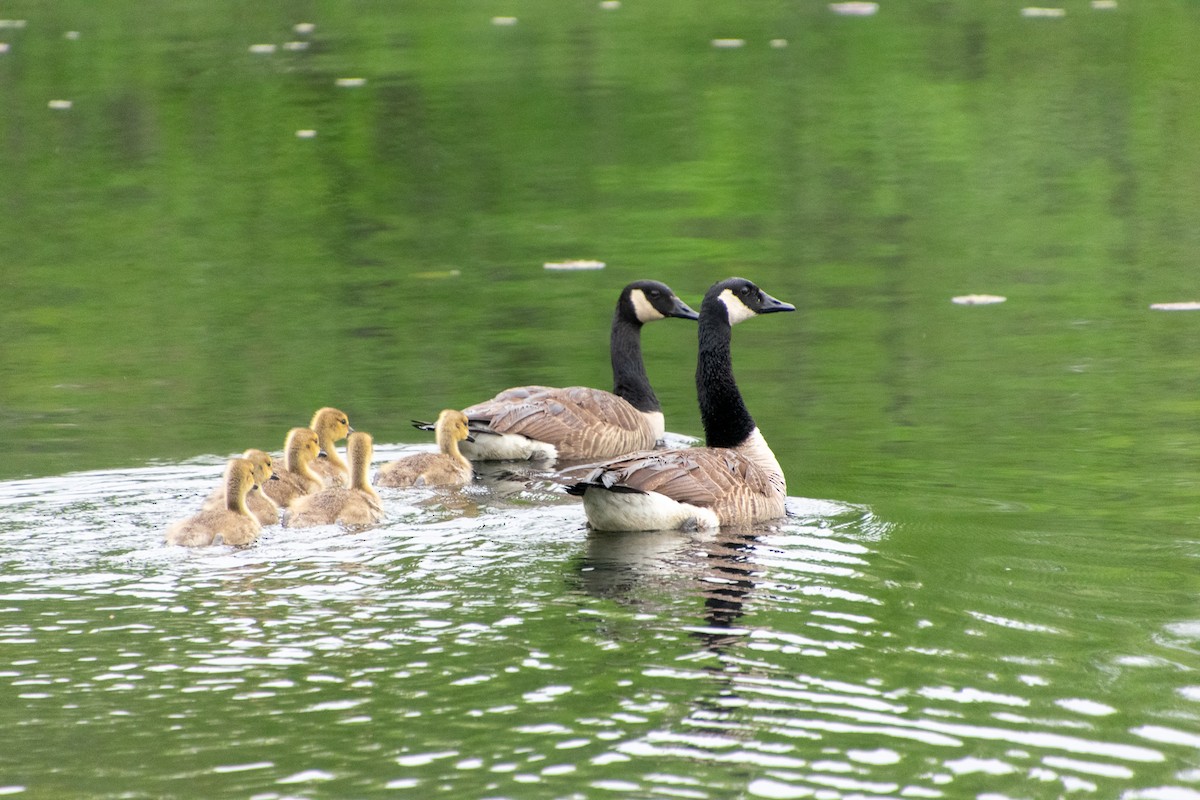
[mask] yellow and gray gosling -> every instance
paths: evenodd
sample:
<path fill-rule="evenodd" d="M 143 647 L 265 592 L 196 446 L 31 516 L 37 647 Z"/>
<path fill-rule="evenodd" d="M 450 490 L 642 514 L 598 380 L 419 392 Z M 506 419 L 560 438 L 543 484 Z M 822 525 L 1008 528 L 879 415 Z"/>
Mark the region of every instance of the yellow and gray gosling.
<path fill-rule="evenodd" d="M 255 484 L 255 466 L 248 460 L 241 457 L 229 460 L 225 473 L 225 507 L 201 512 L 171 525 L 164 536 L 167 544 L 195 547 L 223 543 L 229 545 L 241 546 L 251 544 L 257 537 L 261 529 L 259 521 L 246 508 L 246 495 Z"/>
<path fill-rule="evenodd" d="M 316 493 L 297 498 L 285 515 L 285 526 L 290 527 L 307 527 L 337 523 L 348 526 L 362 526 L 374 524 L 383 518 L 383 510 L 379 496 L 369 482 L 368 472 L 373 453 L 373 438 L 365 432 L 353 432 L 348 436 L 347 447 L 351 477 L 351 487 L 328 487 Z"/>
<path fill-rule="evenodd" d="M 247 494 L 246 504 L 249 511 L 263 526 L 279 524 L 280 509 L 274 501 L 264 493 L 262 488 L 268 480 L 272 480 L 274 473 L 274 462 L 270 454 L 264 451 L 252 448 L 245 451 L 241 457 L 251 462 L 254 467 L 255 487 Z M 225 507 L 225 487 L 219 486 L 205 500 L 201 510 L 215 510 Z"/>
<path fill-rule="evenodd" d="M 439 449 L 439 453 L 420 453 L 387 463 L 378 470 L 375 480 L 376 485 L 387 487 L 462 486 L 470 482 L 473 475 L 472 463 L 459 451 L 459 442 L 472 440 L 467 416 L 463 412 L 447 408 L 440 413 L 435 426 L 436 439 Z"/>
<path fill-rule="evenodd" d="M 268 481 L 261 489 L 282 509 L 285 509 L 298 497 L 320 491 L 324 485 L 321 479 L 311 468 L 312 463 L 318 458 L 320 450 L 317 434 L 311 429 L 298 427 L 290 430 L 285 441 L 284 469 L 274 472 L 277 479 Z"/>
<path fill-rule="evenodd" d="M 322 455 L 312 466 L 313 471 L 320 477 L 325 486 L 350 486 L 350 470 L 346 463 L 339 455 L 335 443 L 347 437 L 353 430 L 345 413 L 338 409 L 330 407 L 324 407 L 315 412 L 309 426 L 317 435 Z"/>

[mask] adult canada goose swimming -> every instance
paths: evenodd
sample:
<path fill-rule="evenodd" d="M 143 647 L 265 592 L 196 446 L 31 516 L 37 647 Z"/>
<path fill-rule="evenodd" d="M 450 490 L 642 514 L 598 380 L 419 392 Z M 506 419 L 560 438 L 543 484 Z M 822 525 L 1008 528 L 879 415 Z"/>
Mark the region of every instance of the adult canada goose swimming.
<path fill-rule="evenodd" d="M 289 527 L 307 527 L 340 523 L 344 525 L 357 526 L 374 524 L 383 518 L 383 510 L 379 496 L 369 483 L 368 474 L 373 452 L 373 441 L 371 436 L 364 432 L 353 432 L 348 436 L 347 447 L 351 477 L 351 487 L 328 487 L 316 493 L 299 497 L 292 504 L 285 516 L 285 524 Z"/>
<path fill-rule="evenodd" d="M 246 505 L 251 514 L 263 525 L 279 524 L 279 508 L 275 502 L 263 492 L 262 488 L 268 480 L 274 480 L 274 462 L 269 453 L 258 449 L 248 449 L 240 456 L 251 462 L 254 469 L 253 474 L 255 485 L 246 496 Z M 219 509 L 225 507 L 225 486 L 219 486 L 207 497 L 202 507 L 205 511 Z"/>
<path fill-rule="evenodd" d="M 285 509 L 298 497 L 320 491 L 324 486 L 323 481 L 310 467 L 318 458 L 320 451 L 317 433 L 311 429 L 298 427 L 290 430 L 285 441 L 284 469 L 275 473 L 277 480 L 270 480 L 261 488 L 280 508 Z"/>
<path fill-rule="evenodd" d="M 350 471 L 346 463 L 340 456 L 334 443 L 347 437 L 353 430 L 349 423 L 347 415 L 338 409 L 330 407 L 325 407 L 316 411 L 309 426 L 317 434 L 322 456 L 312 464 L 312 468 L 327 486 L 350 486 Z"/>
<path fill-rule="evenodd" d="M 217 543 L 232 545 L 247 545 L 254 541 L 261 529 L 260 522 L 248 512 L 245 501 L 246 495 L 255 484 L 254 466 L 248 459 L 237 458 L 229 460 L 225 473 L 225 507 L 212 510 L 204 510 L 169 527 L 165 535 L 166 544 L 186 546 L 205 546 Z"/>
<path fill-rule="evenodd" d="M 584 477 L 567 489 L 569 493 L 582 496 L 585 513 L 593 529 L 622 531 L 676 529 L 709 529 L 724 525 L 741 525 L 780 517 L 785 514 L 786 483 L 783 471 L 745 406 L 734 377 L 730 350 L 732 325 L 761 314 L 796 310 L 793 306 L 769 296 L 748 279 L 732 278 L 714 284 L 703 298 L 698 329 L 699 346 L 696 379 L 699 406 L 706 437 L 706 447 L 645 452 L 577 470 Z"/>
<path fill-rule="evenodd" d="M 439 453 L 420 453 L 387 463 L 378 470 L 375 479 L 376 485 L 390 487 L 436 486 L 462 486 L 471 481 L 473 474 L 471 462 L 460 453 L 459 442 L 472 440 L 467 417 L 463 412 L 448 408 L 441 412 L 435 425 Z"/>
<path fill-rule="evenodd" d="M 653 447 L 665 430 L 661 407 L 646 374 L 641 347 L 641 331 L 643 324 L 671 317 L 696 320 L 699 315 L 679 299 L 667 285 L 657 281 L 644 280 L 631 283 L 621 291 L 613 317 L 610 336 L 610 353 L 613 376 L 613 392 L 584 387 L 555 388 L 542 386 L 527 386 L 508 389 L 491 399 L 465 408 L 475 442 L 461 445 L 462 453 L 471 461 L 537 459 L 588 460 L 613 457 Z"/>

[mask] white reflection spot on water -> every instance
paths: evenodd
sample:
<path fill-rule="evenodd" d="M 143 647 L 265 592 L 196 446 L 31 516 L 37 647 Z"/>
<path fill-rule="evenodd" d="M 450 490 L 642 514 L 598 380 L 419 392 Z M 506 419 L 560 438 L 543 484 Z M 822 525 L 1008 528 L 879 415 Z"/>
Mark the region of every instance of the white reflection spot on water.
<path fill-rule="evenodd" d="M 250 53 L 262 55 L 275 53 L 277 48 L 275 44 L 265 43 L 251 44 L 248 49 Z"/>
<path fill-rule="evenodd" d="M 957 775 L 964 775 L 978 773 L 993 775 L 1001 775 L 1010 774 L 1016 771 L 1013 766 L 997 759 L 983 759 L 971 757 L 945 762 L 945 766 Z"/>
<path fill-rule="evenodd" d="M 736 49 L 745 46 L 745 40 L 740 38 L 718 38 L 712 40 L 711 44 L 714 48 L 723 49 Z"/>
<path fill-rule="evenodd" d="M 215 766 L 212 770 L 213 773 L 220 774 L 232 773 L 263 769 L 268 769 L 274 767 L 274 763 L 269 761 L 262 761 L 243 764 Z"/>
<path fill-rule="evenodd" d="M 312 782 L 333 780 L 336 776 L 326 771 L 313 769 L 299 772 L 287 777 L 277 780 L 276 783 L 281 784 L 308 783 Z"/>
<path fill-rule="evenodd" d="M 1060 18 L 1065 17 L 1066 13 L 1065 9 L 1061 8 L 1039 7 L 1026 7 L 1021 9 L 1021 16 L 1028 18 Z"/>
<path fill-rule="evenodd" d="M 1117 709 L 1102 703 L 1084 699 L 1070 698 L 1066 698 L 1056 701 L 1056 705 L 1073 712 L 1090 716 L 1104 716 L 1116 713 Z"/>
<path fill-rule="evenodd" d="M 1096 776 L 1124 779 L 1131 779 L 1134 775 L 1134 771 L 1122 765 L 1093 762 L 1059 756 L 1047 756 L 1042 759 L 1044 764 L 1057 769 L 1074 771 Z"/>
<path fill-rule="evenodd" d="M 951 300 L 954 304 L 963 305 L 984 305 L 997 304 L 1006 302 L 1007 298 L 1003 296 L 984 294 L 971 294 L 952 297 Z"/>
<path fill-rule="evenodd" d="M 315 29 L 315 24 L 308 22 L 301 22 L 295 24 L 293 27 L 294 32 L 298 34 L 305 35 L 313 33 Z"/>
<path fill-rule="evenodd" d="M 418 766 L 425 766 L 435 761 L 454 757 L 460 754 L 456 751 L 447 750 L 424 753 L 399 756 L 395 759 L 397 764 L 401 766 L 411 767 Z"/>
<path fill-rule="evenodd" d="M 404 778 L 390 781 L 385 784 L 385 788 L 390 789 L 404 789 L 415 788 L 420 784 L 420 780 L 416 778 Z"/>
<path fill-rule="evenodd" d="M 491 18 L 491 23 L 496 26 L 507 27 L 516 25 L 518 21 L 517 17 L 509 16 L 496 16 Z"/>
<path fill-rule="evenodd" d="M 55 110 L 67 110 L 71 109 L 74 101 L 62 99 L 53 99 L 48 102 L 48 108 Z"/>
<path fill-rule="evenodd" d="M 1193 734 L 1162 726 L 1147 725 L 1136 728 L 1130 731 L 1136 735 L 1152 741 L 1183 745 L 1188 747 L 1200 749 L 1200 735 Z"/>
<path fill-rule="evenodd" d="M 878 3 L 872 2 L 841 2 L 828 4 L 829 9 L 834 13 L 846 16 L 870 16 L 876 14 L 879 7 Z"/>
<path fill-rule="evenodd" d="M 888 765 L 898 763 L 902 758 L 900 754 L 895 751 L 888 748 L 880 748 L 873 750 L 851 750 L 847 751 L 847 757 L 856 762 L 875 765 Z"/>
<path fill-rule="evenodd" d="M 749 783 L 747 790 L 751 796 L 769 798 L 773 800 L 791 800 L 795 798 L 808 798 L 814 796 L 814 792 L 810 789 L 800 786 L 795 786 L 771 779 L 765 778 L 758 778 Z"/>
<path fill-rule="evenodd" d="M 985 702 L 1018 707 L 1025 707 L 1031 704 L 1027 699 L 1010 695 L 1005 695 L 983 691 L 969 687 L 958 689 L 942 686 L 944 687 L 924 687 L 918 691 L 918 695 L 931 699 L 948 700 L 961 703 L 974 703 Z"/>
<path fill-rule="evenodd" d="M 344 88 L 355 88 L 364 86 L 366 83 L 366 79 L 361 77 L 347 77 L 343 78 L 339 78 L 335 80 L 335 85 Z"/>

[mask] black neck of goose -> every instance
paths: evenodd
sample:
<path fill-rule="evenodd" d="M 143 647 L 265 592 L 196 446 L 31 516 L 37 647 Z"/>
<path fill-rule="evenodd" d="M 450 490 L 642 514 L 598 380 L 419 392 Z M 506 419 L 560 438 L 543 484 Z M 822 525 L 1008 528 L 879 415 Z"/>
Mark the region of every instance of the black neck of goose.
<path fill-rule="evenodd" d="M 640 337 L 642 324 L 622 318 L 618 309 L 613 319 L 610 341 L 610 352 L 613 376 L 613 393 L 623 398 L 638 410 L 644 412 L 660 411 L 661 407 L 646 374 L 642 353 Z"/>
<path fill-rule="evenodd" d="M 716 313 L 701 313 L 699 325 L 699 352 L 696 375 L 697 392 L 702 422 L 705 430 L 707 447 L 735 447 L 745 442 L 755 428 L 755 423 L 745 406 L 733 374 L 731 354 L 731 329 L 723 310 Z"/>

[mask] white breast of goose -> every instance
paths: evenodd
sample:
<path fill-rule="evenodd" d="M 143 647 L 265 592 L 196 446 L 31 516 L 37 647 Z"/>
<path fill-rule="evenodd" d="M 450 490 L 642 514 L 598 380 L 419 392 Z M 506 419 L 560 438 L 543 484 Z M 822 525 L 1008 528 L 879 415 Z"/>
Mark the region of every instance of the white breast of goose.
<path fill-rule="evenodd" d="M 557 448 L 551 444 L 535 440 L 519 434 L 493 433 L 473 430 L 474 442 L 464 441 L 459 443 L 460 452 L 470 461 L 508 460 L 555 460 L 558 456 Z"/>
<path fill-rule="evenodd" d="M 608 531 L 701 530 L 712 530 L 720 527 L 722 521 L 712 509 L 677 501 L 657 492 L 615 491 L 596 490 L 586 492 L 583 501 L 589 522 L 594 529 Z"/>

